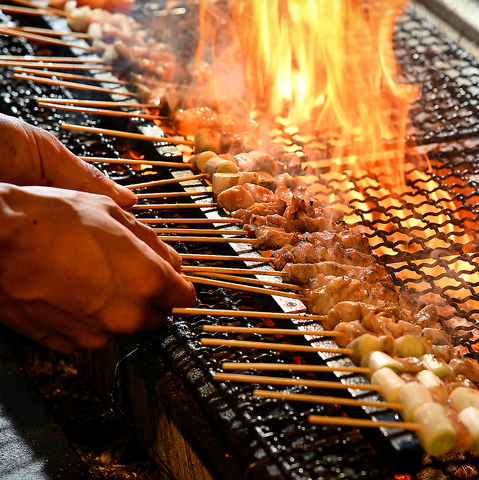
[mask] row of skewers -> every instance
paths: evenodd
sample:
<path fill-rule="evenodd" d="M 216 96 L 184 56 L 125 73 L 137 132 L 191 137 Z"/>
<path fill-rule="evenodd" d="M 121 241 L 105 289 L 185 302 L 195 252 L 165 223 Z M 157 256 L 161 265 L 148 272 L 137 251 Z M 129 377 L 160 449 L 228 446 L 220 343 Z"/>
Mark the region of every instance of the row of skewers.
<path fill-rule="evenodd" d="M 215 379 L 223 381 L 275 384 L 366 390 L 380 393 L 387 402 L 366 401 L 255 390 L 255 395 L 271 398 L 362 406 L 388 407 L 400 413 L 406 422 L 381 422 L 372 420 L 312 417 L 311 422 L 339 424 L 345 422 L 352 426 L 400 428 L 416 431 L 426 451 L 433 455 L 479 448 L 479 395 L 474 387 L 477 378 L 467 379 L 466 370 L 475 373 L 473 365 L 463 359 L 456 363 L 456 372 L 444 359 L 451 356 L 447 335 L 434 333 L 437 315 L 432 307 L 421 308 L 415 296 L 398 294 L 386 271 L 375 263 L 365 240 L 347 228 L 338 212 L 310 201 L 306 185 L 283 173 L 285 165 L 270 156 L 250 151 L 233 156 L 224 154 L 221 135 L 211 128 L 197 128 L 194 140 L 181 138 L 181 134 L 189 133 L 201 124 L 191 122 L 172 137 L 151 137 L 139 134 L 65 124 L 61 127 L 70 130 L 174 144 L 192 148 L 195 154 L 187 164 L 141 160 L 84 158 L 88 161 L 153 165 L 157 168 L 191 169 L 194 174 L 170 179 L 134 184 L 129 187 L 138 191 L 141 199 L 205 196 L 205 190 L 170 193 L 145 193 L 145 189 L 193 180 L 208 180 L 212 187 L 213 202 L 209 203 L 138 204 L 131 211 L 216 207 L 220 206 L 232 214 L 231 218 L 197 219 L 179 219 L 177 223 L 203 223 L 240 225 L 242 229 L 155 229 L 164 241 L 242 243 L 270 252 L 272 256 L 239 255 L 245 262 L 271 263 L 282 270 L 226 269 L 186 266 L 182 269 L 192 282 L 289 298 L 304 302 L 312 313 L 241 312 L 241 315 L 285 319 L 299 318 L 321 323 L 327 329 L 240 329 L 232 327 L 208 327 L 205 331 L 219 331 L 308 336 L 312 342 L 312 346 L 261 342 L 219 341 L 223 345 L 239 348 L 318 352 L 351 356 L 356 366 L 299 365 L 223 364 L 223 370 L 273 370 L 279 368 L 295 371 L 319 372 L 324 371 L 359 373 L 369 376 L 371 383 L 355 384 L 298 379 L 282 379 L 252 375 L 217 373 Z M 101 115 L 132 116 L 130 112 L 98 107 L 133 108 L 135 117 L 158 121 L 172 119 L 138 111 L 158 108 L 158 103 L 114 102 L 94 102 L 78 100 L 38 98 L 39 106 Z M 44 77 L 35 69 L 46 67 L 34 57 L 27 59 L 6 58 L 2 60 L 10 64 L 16 62 L 17 78 L 81 89 L 95 88 Z M 121 88 L 96 87 L 102 92 L 136 98 L 138 94 L 124 90 L 129 82 L 111 80 Z M 190 309 L 176 309 L 173 314 L 237 315 L 238 312 Z M 281 277 L 293 283 L 249 279 L 237 284 L 239 274 Z M 77 69 L 78 65 L 56 58 L 41 58 L 42 62 L 50 62 L 58 67 Z M 139 218 L 144 224 L 175 223 L 175 219 Z M 19 30 L 15 34 L 6 29 L 0 33 L 21 35 L 39 42 L 38 34 Z M 323 346 L 317 337 L 334 338 L 340 346 Z M 380 293 L 358 288 L 363 281 L 381 289 Z M 224 257 L 213 255 L 200 260 L 237 260 L 238 256 Z M 87 66 L 92 70 L 105 68 L 94 60 Z M 216 345 L 219 340 L 206 338 L 201 341 L 206 345 Z M 433 341 L 439 339 L 444 344 L 434 349 Z M 93 81 L 98 79 L 77 75 L 78 79 Z M 373 328 L 365 328 L 365 320 L 375 324 Z M 48 70 L 47 76 L 57 75 L 55 71 Z M 418 335 L 417 328 L 430 335 Z M 184 260 L 192 260 L 192 256 L 184 255 Z M 417 371 L 406 369 L 414 364 Z M 458 445 L 458 438 L 468 440 Z M 406 307 L 410 301 L 415 308 Z M 200 232 L 202 237 L 191 237 Z M 368 303 L 366 296 L 375 300 Z"/>

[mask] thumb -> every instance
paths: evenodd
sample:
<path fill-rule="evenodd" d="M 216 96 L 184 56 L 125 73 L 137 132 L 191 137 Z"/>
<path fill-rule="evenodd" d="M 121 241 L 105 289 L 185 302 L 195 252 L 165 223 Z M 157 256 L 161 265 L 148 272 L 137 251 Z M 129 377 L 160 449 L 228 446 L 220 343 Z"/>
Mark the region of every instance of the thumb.
<path fill-rule="evenodd" d="M 127 188 L 116 183 L 101 172 L 94 166 L 83 161 L 71 152 L 53 135 L 42 129 L 34 129 L 33 131 L 38 147 L 44 178 L 47 183 L 52 186 L 98 194 L 102 194 L 110 197 L 119 205 L 123 207 L 129 207 L 136 203 L 137 199 L 136 195 Z"/>

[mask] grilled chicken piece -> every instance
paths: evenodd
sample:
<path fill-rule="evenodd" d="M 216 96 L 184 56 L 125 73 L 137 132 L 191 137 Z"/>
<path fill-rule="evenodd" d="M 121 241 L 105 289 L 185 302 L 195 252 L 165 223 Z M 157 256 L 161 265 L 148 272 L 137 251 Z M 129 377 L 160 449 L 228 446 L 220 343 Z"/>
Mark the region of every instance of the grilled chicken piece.
<path fill-rule="evenodd" d="M 370 254 L 372 253 L 370 245 L 366 237 L 351 230 L 346 229 L 339 232 L 325 231 L 320 231 L 309 233 L 305 233 L 304 236 L 305 240 L 309 241 L 315 245 L 319 245 L 328 248 L 332 248 L 337 242 L 345 248 L 352 248 L 358 251 L 366 254 Z"/>
<path fill-rule="evenodd" d="M 288 263 L 318 263 L 329 259 L 328 256 L 328 249 L 321 247 L 314 247 L 310 242 L 300 242 L 296 245 L 287 245 L 279 250 L 273 251 L 272 256 L 278 258 L 274 262 L 275 267 L 280 270 Z"/>
<path fill-rule="evenodd" d="M 240 209 L 245 209 L 256 203 L 253 196 L 243 185 L 239 185 L 225 190 L 219 194 L 217 200 L 220 206 L 226 210 L 230 212 L 234 212 Z"/>
<path fill-rule="evenodd" d="M 301 233 L 322 231 L 326 230 L 335 231 L 340 231 L 345 227 L 341 224 L 337 225 L 338 217 L 338 213 L 334 210 L 334 216 L 328 216 L 323 208 L 316 202 L 308 202 L 297 196 L 293 196 L 291 203 L 286 209 L 284 213 L 285 218 Z M 329 210 L 329 213 L 333 214 L 333 210 Z"/>
<path fill-rule="evenodd" d="M 467 378 L 471 380 L 472 382 L 479 383 L 479 367 L 476 362 L 468 358 L 453 358 L 449 363 L 453 370 L 456 375 L 463 375 Z"/>
<path fill-rule="evenodd" d="M 306 290 L 305 294 L 308 298 L 307 303 L 309 308 L 314 314 L 325 315 L 338 303 L 344 301 L 362 302 L 362 303 L 381 307 L 398 304 L 399 294 L 393 289 L 384 287 L 381 283 L 371 284 L 366 284 L 358 280 L 347 277 L 326 276 L 319 273 L 314 279 L 309 282 L 308 287 L 314 288 Z"/>
<path fill-rule="evenodd" d="M 328 249 L 329 260 L 345 265 L 361 266 L 365 267 L 370 266 L 376 263 L 375 259 L 371 255 L 360 252 L 352 248 L 344 248 L 341 244 L 337 243 L 332 247 Z"/>
<path fill-rule="evenodd" d="M 256 203 L 247 208 L 235 210 L 231 215 L 231 216 L 240 220 L 241 225 L 246 225 L 250 223 L 251 217 L 256 216 L 282 215 L 284 211 L 286 204 L 282 200 L 278 199 L 276 201 L 269 203 Z"/>
<path fill-rule="evenodd" d="M 254 237 L 256 236 L 255 231 L 257 228 L 268 227 L 276 228 L 280 228 L 287 232 L 293 232 L 294 230 L 293 226 L 281 215 L 277 214 L 261 216 L 259 215 L 253 214 L 250 219 L 250 223 L 243 228 L 248 231 L 249 236 Z"/>
<path fill-rule="evenodd" d="M 273 252 L 273 256 L 278 258 L 274 262 L 276 269 L 283 269 L 287 263 L 316 263 L 324 261 L 333 261 L 345 265 L 361 266 L 365 267 L 374 265 L 375 261 L 372 256 L 357 251 L 353 249 L 347 249 L 339 244 L 335 244 L 332 248 L 328 248 L 317 246 L 305 241 L 301 241 L 295 245 L 288 245 L 278 250 Z"/>
<path fill-rule="evenodd" d="M 385 282 L 392 285 L 392 280 L 386 269 L 379 264 L 375 263 L 367 267 L 355 266 L 345 266 L 333 261 L 327 261 L 316 264 L 287 264 L 282 270 L 286 274 L 283 281 L 300 285 L 306 285 L 314 276 L 318 274 L 338 276 L 346 276 L 361 280 L 367 283 L 381 282 Z"/>
<path fill-rule="evenodd" d="M 277 250 L 287 245 L 296 245 L 299 241 L 298 234 L 294 233 L 288 233 L 283 230 L 284 229 L 267 227 L 261 227 L 254 230 L 257 237 L 252 244 L 253 247 L 262 250 Z"/>

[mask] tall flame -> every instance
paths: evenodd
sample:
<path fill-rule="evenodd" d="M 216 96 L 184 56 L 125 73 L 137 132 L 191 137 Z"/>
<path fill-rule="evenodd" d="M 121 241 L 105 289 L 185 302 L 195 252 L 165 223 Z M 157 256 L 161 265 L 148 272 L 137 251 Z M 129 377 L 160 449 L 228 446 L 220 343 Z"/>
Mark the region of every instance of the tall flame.
<path fill-rule="evenodd" d="M 293 126 L 302 132 L 314 132 L 321 137 L 349 139 L 334 151 L 334 158 L 349 155 L 374 155 L 385 150 L 385 142 L 397 150 L 396 166 L 389 174 L 391 184 L 397 184 L 401 175 L 408 108 L 418 95 L 418 87 L 395 82 L 398 74 L 392 43 L 394 24 L 407 0 L 271 0 L 265 1 L 243 0 L 229 1 L 236 35 L 230 35 L 229 48 L 220 53 L 215 49 L 213 67 L 214 88 L 209 89 L 220 97 L 226 86 L 225 71 L 231 71 L 231 67 L 225 67 L 223 60 L 227 57 L 230 65 L 241 56 L 243 65 L 244 81 L 248 95 L 244 94 L 242 99 L 250 101 L 249 107 L 252 116 L 278 121 L 285 126 Z M 209 0 L 202 0 L 201 12 L 202 33 L 210 36 L 217 18 L 211 14 L 209 25 L 205 20 Z M 236 69 L 233 82 L 235 93 L 242 90 L 238 86 L 238 70 Z M 359 160 L 355 170 L 369 168 Z"/>

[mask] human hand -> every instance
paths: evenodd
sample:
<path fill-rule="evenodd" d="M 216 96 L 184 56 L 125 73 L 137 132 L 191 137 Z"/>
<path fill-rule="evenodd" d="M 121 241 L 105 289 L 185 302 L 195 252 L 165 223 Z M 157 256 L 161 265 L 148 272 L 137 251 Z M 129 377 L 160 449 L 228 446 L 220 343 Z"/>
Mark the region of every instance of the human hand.
<path fill-rule="evenodd" d="M 123 210 L 108 197 L 70 190 L 42 187 L 20 187 L 0 183 L 0 320 L 13 329 L 57 351 L 68 353 L 80 348 L 101 348 L 115 335 L 154 329 L 162 324 L 173 307 L 186 307 L 195 305 L 195 288 L 174 269 L 181 265 L 181 256 L 158 239 L 153 231 L 135 220 L 131 214 Z"/>
<path fill-rule="evenodd" d="M 24 186 L 31 185 L 46 185 L 106 195 L 110 197 L 122 207 L 128 207 L 133 205 L 137 199 L 133 192 L 122 186 L 115 183 L 92 165 L 83 161 L 67 149 L 56 137 L 44 130 L 10 116 L 0 114 L 0 159 L 0 181 Z"/>

